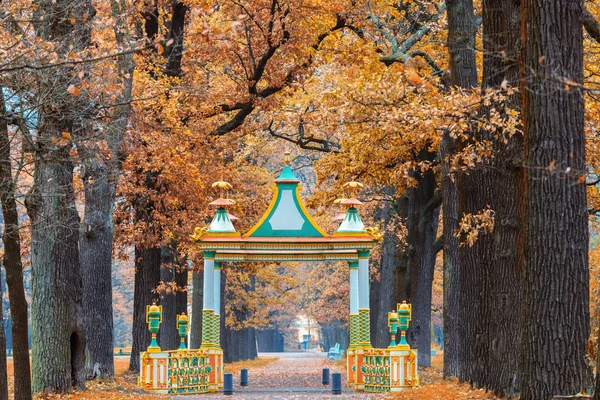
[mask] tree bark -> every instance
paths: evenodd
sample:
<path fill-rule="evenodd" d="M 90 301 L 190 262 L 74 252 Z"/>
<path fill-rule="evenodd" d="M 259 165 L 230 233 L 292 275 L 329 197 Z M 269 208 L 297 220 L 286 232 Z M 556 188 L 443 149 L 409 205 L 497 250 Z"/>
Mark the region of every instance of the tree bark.
<path fill-rule="evenodd" d="M 31 399 L 31 381 L 28 338 L 28 307 L 24 289 L 19 228 L 18 211 L 15 196 L 15 189 L 12 176 L 12 169 L 10 155 L 11 148 L 6 117 L 6 108 L 3 95 L 0 94 L 0 198 L 2 205 L 2 211 L 4 222 L 4 233 L 2 237 L 4 250 L 3 257 L 3 263 L 6 273 L 6 280 L 8 289 L 11 319 L 12 345 L 14 373 L 14 392 L 15 400 L 26 400 Z"/>
<path fill-rule="evenodd" d="M 589 384 L 589 370 L 585 362 L 586 346 L 590 328 L 589 305 L 589 240 L 585 176 L 584 98 L 581 87 L 583 80 L 583 64 L 582 3 L 563 0 L 548 2 L 537 0 L 525 0 L 522 4 L 523 67 L 521 72 L 527 189 L 525 193 L 527 212 L 523 315 L 523 341 L 521 363 L 521 396 L 523 400 L 548 399 L 555 395 L 572 395 L 584 390 Z"/>
<path fill-rule="evenodd" d="M 171 246 L 163 246 L 161 251 L 162 257 L 161 281 L 165 283 L 169 282 L 174 283 L 177 287 L 175 292 L 165 293 L 161 293 L 160 298 L 161 305 L 163 306 L 163 322 L 160 328 L 160 342 L 162 350 L 174 350 L 179 348 L 180 344 L 180 339 L 176 325 L 177 321 L 177 315 L 187 312 L 187 292 L 178 289 L 184 289 L 187 285 L 187 268 L 178 259 L 175 249 Z"/>
<path fill-rule="evenodd" d="M 388 322 L 388 312 L 396 309 L 396 272 L 398 257 L 397 250 L 398 242 L 396 238 L 396 232 L 390 226 L 395 215 L 396 211 L 392 202 L 387 201 L 383 203 L 380 212 L 380 218 L 384 224 L 383 228 L 384 236 L 382 243 L 381 259 L 377 262 L 379 269 L 380 277 L 378 281 L 372 283 L 371 290 L 371 332 L 372 346 L 380 348 L 385 348 L 389 345 L 390 341 Z M 384 188 L 388 195 L 392 196 L 396 193 L 391 193 L 392 188 Z"/>
<path fill-rule="evenodd" d="M 29 195 L 27 204 L 32 227 L 32 303 L 31 307 L 32 331 L 33 391 L 66 392 L 74 386 L 79 389 L 85 388 L 85 365 L 82 305 L 82 281 L 79 260 L 79 217 L 76 209 L 73 187 L 73 166 L 67 146 L 58 149 L 38 152 L 36 159 L 34 183 L 34 192 Z M 40 127 L 40 140 L 59 136 L 67 128 L 61 127 L 62 119 L 47 109 Z"/>
<path fill-rule="evenodd" d="M 436 254 L 433 247 L 436 239 L 440 200 L 434 199 L 437 186 L 434 171 L 430 169 L 424 172 L 414 170 L 411 174 L 417 181 L 416 186 L 407 190 L 408 199 L 407 238 L 408 271 L 410 278 L 408 293 L 409 295 L 408 302 L 412 303 L 412 320 L 407 335 L 408 342 L 418 350 L 419 366 L 430 367 L 431 333 L 431 318 L 432 286 Z M 426 150 L 421 150 L 418 155 L 418 159 L 424 161 L 433 161 L 437 154 Z M 397 299 L 401 301 L 405 299 Z"/>
<path fill-rule="evenodd" d="M 85 192 L 85 208 L 80 242 L 83 284 L 83 304 L 85 311 L 86 349 L 86 367 L 88 379 L 109 378 L 114 376 L 113 347 L 112 267 L 112 246 L 114 231 L 112 215 L 115 186 L 109 178 L 108 166 L 100 161 L 96 153 L 83 159 L 84 172 L 83 177 Z"/>
<path fill-rule="evenodd" d="M 594 400 L 600 400 L 600 333 L 597 338 L 597 345 L 596 343 L 597 348 L 596 353 L 597 351 L 596 358 L 596 370 L 595 383 L 594 388 L 595 386 L 594 395 Z"/>
<path fill-rule="evenodd" d="M 460 274 L 458 247 L 460 243 L 454 233 L 458 226 L 458 216 L 457 191 L 455 179 L 455 175 L 450 172 L 450 159 L 456 152 L 456 141 L 445 131 L 440 146 L 440 153 L 442 160 L 442 178 L 443 216 L 443 236 L 444 242 L 443 257 L 444 285 L 443 294 L 444 298 L 443 311 L 444 353 L 444 378 L 461 376 L 459 356 L 459 348 L 461 341 L 458 332 L 459 326 L 460 294 L 459 290 Z"/>
<path fill-rule="evenodd" d="M 203 273 L 194 270 L 192 274 L 192 308 L 191 325 L 190 344 L 190 348 L 195 349 L 200 348 L 202 339 L 202 320 L 203 298 Z"/>
<path fill-rule="evenodd" d="M 82 281 L 79 254 L 79 216 L 76 208 L 73 184 L 73 165 L 70 139 L 65 143 L 65 131 L 75 137 L 81 134 L 82 121 L 89 121 L 88 104 L 85 99 L 68 94 L 68 87 L 78 83 L 74 69 L 68 66 L 38 72 L 39 119 L 35 158 L 35 169 L 33 186 L 25 201 L 31 222 L 32 302 L 31 307 L 32 331 L 32 391 L 61 392 L 85 388 L 85 346 L 82 301 Z M 95 12 L 90 0 L 62 1 L 39 0 L 34 19 L 38 38 L 54 43 L 57 54 L 63 57 L 70 51 L 76 52 L 90 45 L 91 33 L 91 21 Z"/>
<path fill-rule="evenodd" d="M 133 341 L 129 369 L 131 371 L 139 371 L 139 356 L 140 352 L 146 351 L 151 339 L 151 335 L 146 324 L 146 306 L 158 301 L 158 295 L 153 291 L 157 288 L 160 279 L 161 251 L 161 247 L 140 248 L 136 245 L 135 250 L 134 316 L 133 317 L 132 335 Z"/>
<path fill-rule="evenodd" d="M 237 330 L 229 328 L 224 322 L 225 318 L 224 309 L 224 303 L 228 301 L 234 301 L 227 296 L 232 292 L 227 292 L 223 286 L 226 296 L 221 303 L 223 313 L 221 318 L 222 322 L 222 336 L 224 340 L 222 345 L 224 356 L 224 362 L 228 363 L 241 360 L 250 360 L 257 357 L 257 352 L 256 333 L 255 328 L 251 327 L 242 328 Z M 239 322 L 242 322 L 249 318 L 249 310 L 240 311 L 236 310 L 236 317 Z M 249 284 L 245 289 L 250 292 L 255 290 L 255 278 L 251 275 Z M 221 280 L 223 285 L 227 285 L 222 281 L 226 281 L 227 273 L 232 273 L 232 268 L 239 268 L 235 265 L 226 270 L 224 275 Z"/>
<path fill-rule="evenodd" d="M 8 379 L 6 341 L 6 333 L 3 315 L 2 301 L 0 301 L 0 399 L 8 399 Z M 0 290 L 0 300 L 2 295 L 4 290 Z M 1 286 L 0 289 L 4 289 Z"/>
<path fill-rule="evenodd" d="M 444 377 L 461 376 L 459 355 L 461 341 L 458 333 L 459 325 L 460 295 L 459 284 L 460 280 L 459 243 L 454 233 L 458 226 L 458 195 L 456 183 L 456 175 L 450 171 L 450 160 L 456 153 L 456 141 L 445 131 L 440 146 L 440 152 L 442 167 L 441 183 L 443 204 L 444 274 Z M 475 51 L 475 36 L 477 29 L 472 0 L 446 0 L 448 24 L 448 43 L 451 85 L 460 88 L 471 89 L 478 86 L 478 81 Z"/>
<path fill-rule="evenodd" d="M 115 107 L 111 119 L 106 128 L 104 137 L 110 148 L 110 157 L 104 157 L 97 142 L 84 138 L 78 142 L 78 152 L 82 166 L 82 179 L 84 187 L 85 205 L 80 242 L 83 283 L 83 304 L 85 312 L 86 350 L 87 379 L 112 378 L 114 374 L 113 347 L 112 269 L 112 255 L 114 232 L 113 214 L 117 183 L 121 172 L 123 156 L 121 152 L 121 146 L 129 118 L 134 64 L 132 55 L 121 55 L 118 60 L 119 71 L 126 86 L 116 101 L 123 104 Z M 123 32 L 118 31 L 123 24 L 123 15 L 117 14 L 116 34 L 117 42 L 122 44 L 126 42 Z"/>
<path fill-rule="evenodd" d="M 491 138 L 496 154 L 489 162 L 490 168 L 483 166 L 482 178 L 491 190 L 481 192 L 479 208 L 490 206 L 495 212 L 495 227 L 492 233 L 481 237 L 481 251 L 487 252 L 491 262 L 481 266 L 488 277 L 488 289 L 486 293 L 485 313 L 489 316 L 487 344 L 483 357 L 487 357 L 487 374 L 484 381 L 487 388 L 506 397 L 517 397 L 519 392 L 518 379 L 519 362 L 521 314 L 512 312 L 522 305 L 521 275 L 524 267 L 524 202 L 523 193 L 525 189 L 523 171 L 521 165 L 523 157 L 523 141 L 520 133 L 510 137 L 502 132 L 498 132 Z M 482 88 L 501 90 L 504 82 L 513 87 L 518 86 L 518 50 L 521 46 L 519 25 L 520 21 L 520 6 L 518 0 L 485 0 L 483 8 L 484 34 L 484 67 Z M 520 104 L 517 94 L 507 95 L 507 105 L 514 110 L 520 111 Z M 493 104 L 497 109 L 502 110 L 503 104 Z M 489 108 L 484 107 L 482 112 L 488 113 Z"/>

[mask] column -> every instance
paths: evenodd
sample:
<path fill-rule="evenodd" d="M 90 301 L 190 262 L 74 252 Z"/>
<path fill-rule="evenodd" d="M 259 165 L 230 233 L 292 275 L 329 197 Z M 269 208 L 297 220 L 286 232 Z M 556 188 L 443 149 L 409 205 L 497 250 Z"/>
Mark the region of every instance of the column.
<path fill-rule="evenodd" d="M 215 252 L 204 252 L 204 265 L 203 302 L 202 325 L 202 347 L 211 346 L 214 342 L 214 326 L 213 322 L 214 318 L 214 262 Z"/>
<path fill-rule="evenodd" d="M 360 346 L 371 346 L 370 337 L 370 315 L 369 292 L 370 283 L 369 282 L 370 278 L 369 267 L 369 258 L 370 252 L 367 250 L 363 251 L 358 251 L 358 281 L 358 292 L 359 296 L 358 305 L 359 318 L 360 324 L 358 341 Z"/>
<path fill-rule="evenodd" d="M 216 335 L 214 339 L 215 345 L 220 348 L 220 321 L 221 299 L 221 262 L 214 262 L 214 307 L 215 321 L 216 325 L 215 330 Z"/>
<path fill-rule="evenodd" d="M 350 276 L 350 314 L 349 318 L 350 326 L 350 340 L 349 347 L 355 347 L 357 344 L 357 331 L 359 327 L 359 322 L 358 318 L 359 312 L 359 264 L 356 260 L 352 262 L 349 262 Z"/>

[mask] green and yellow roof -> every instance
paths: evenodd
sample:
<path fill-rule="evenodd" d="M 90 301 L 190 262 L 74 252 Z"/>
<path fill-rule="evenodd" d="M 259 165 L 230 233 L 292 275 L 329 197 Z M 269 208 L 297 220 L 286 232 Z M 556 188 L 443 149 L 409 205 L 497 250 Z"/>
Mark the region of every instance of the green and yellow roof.
<path fill-rule="evenodd" d="M 339 228 L 332 236 L 325 232 L 312 217 L 306 208 L 300 195 L 301 188 L 300 181 L 287 164 L 275 182 L 274 195 L 270 205 L 258 222 L 245 234 L 236 231 L 226 210 L 226 206 L 234 203 L 229 200 L 220 198 L 210 204 L 217 206 L 217 210 L 209 228 L 197 228 L 192 238 L 197 242 L 202 250 L 216 253 L 216 258 L 225 261 L 244 261 L 355 260 L 359 251 L 369 251 L 380 237 L 375 229 L 365 229 L 355 206 L 362 203 L 353 198 L 341 202 L 349 208 Z M 212 187 L 231 188 L 226 182 L 216 182 Z"/>

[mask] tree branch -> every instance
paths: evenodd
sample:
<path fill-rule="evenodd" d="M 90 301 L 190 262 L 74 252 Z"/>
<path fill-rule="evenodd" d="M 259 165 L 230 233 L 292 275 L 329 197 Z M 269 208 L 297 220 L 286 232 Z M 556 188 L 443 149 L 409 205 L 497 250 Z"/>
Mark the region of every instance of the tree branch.
<path fill-rule="evenodd" d="M 588 34 L 592 37 L 595 41 L 600 43 L 600 24 L 588 10 L 584 6 L 583 11 L 583 25 Z"/>

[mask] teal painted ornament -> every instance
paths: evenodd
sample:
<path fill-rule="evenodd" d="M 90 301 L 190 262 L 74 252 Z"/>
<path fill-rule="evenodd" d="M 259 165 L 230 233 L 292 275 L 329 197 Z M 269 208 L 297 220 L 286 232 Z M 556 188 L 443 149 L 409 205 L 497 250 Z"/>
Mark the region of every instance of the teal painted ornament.
<path fill-rule="evenodd" d="M 151 333 L 151 342 L 148 348 L 147 347 L 147 352 L 160 352 L 161 350 L 158 344 L 156 339 L 159 328 L 162 321 L 162 306 L 157 306 L 155 302 L 150 306 L 146 306 L 146 323 L 148 324 L 148 328 Z"/>
<path fill-rule="evenodd" d="M 186 346 L 185 339 L 187 336 L 190 328 L 189 323 L 189 317 L 185 313 L 181 313 L 183 314 L 177 316 L 177 320 L 176 325 L 180 339 L 180 345 L 179 350 L 186 350 Z"/>

